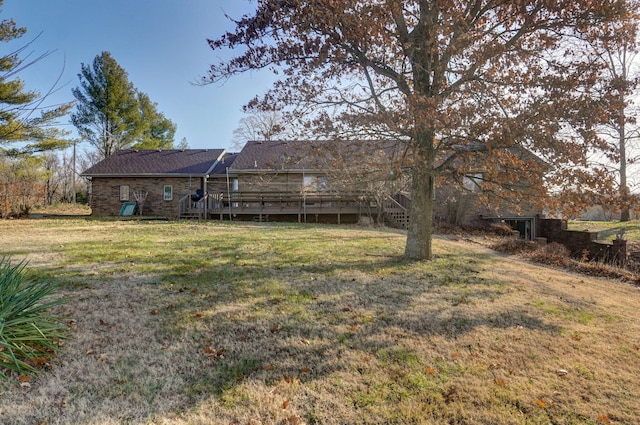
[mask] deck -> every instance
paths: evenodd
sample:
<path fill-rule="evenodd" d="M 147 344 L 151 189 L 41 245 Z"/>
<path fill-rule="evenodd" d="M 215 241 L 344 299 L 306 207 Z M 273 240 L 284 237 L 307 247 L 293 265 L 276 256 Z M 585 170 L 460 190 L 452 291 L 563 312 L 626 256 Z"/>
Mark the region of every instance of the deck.
<path fill-rule="evenodd" d="M 232 192 L 229 197 L 223 194 L 213 195 L 208 195 L 195 202 L 186 196 L 180 200 L 180 218 L 232 219 L 236 218 L 243 219 L 251 218 L 260 221 L 267 221 L 270 216 L 297 216 L 298 222 L 317 221 L 319 216 L 331 215 L 336 217 L 339 224 L 342 216 L 367 214 L 378 209 L 375 204 L 370 202 L 363 193 L 296 193 L 274 192 Z"/>

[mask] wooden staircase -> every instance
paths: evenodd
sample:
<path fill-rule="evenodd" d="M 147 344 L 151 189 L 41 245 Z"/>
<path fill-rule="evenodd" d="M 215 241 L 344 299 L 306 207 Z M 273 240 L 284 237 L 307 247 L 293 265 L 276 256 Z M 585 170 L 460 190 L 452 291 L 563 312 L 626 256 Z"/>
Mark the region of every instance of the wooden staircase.
<path fill-rule="evenodd" d="M 206 218 L 206 207 L 207 197 L 205 196 L 197 201 L 193 201 L 190 194 L 182 197 L 179 201 L 179 210 L 178 215 L 179 219 L 196 219 L 201 220 Z"/>
<path fill-rule="evenodd" d="M 409 222 L 409 208 L 411 200 L 408 194 L 403 193 L 399 193 L 392 197 L 390 195 L 385 201 L 383 207 L 383 213 L 386 224 L 391 227 L 403 229 L 407 229 Z"/>

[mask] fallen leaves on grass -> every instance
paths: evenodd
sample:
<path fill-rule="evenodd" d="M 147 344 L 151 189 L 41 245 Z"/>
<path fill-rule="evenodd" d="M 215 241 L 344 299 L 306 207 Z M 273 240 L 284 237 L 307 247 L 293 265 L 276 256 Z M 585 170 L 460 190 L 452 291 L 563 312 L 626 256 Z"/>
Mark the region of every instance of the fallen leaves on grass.
<path fill-rule="evenodd" d="M 209 359 L 215 359 L 224 358 L 224 356 L 225 348 L 221 348 L 217 349 L 213 347 L 208 346 L 203 349 L 203 351 Z"/>
<path fill-rule="evenodd" d="M 32 367 L 41 369 L 50 366 L 49 364 L 53 357 L 49 356 L 41 356 L 39 357 L 33 357 L 27 360 L 27 363 L 32 366 Z"/>
<path fill-rule="evenodd" d="M 293 377 L 289 375 L 284 375 L 283 378 L 284 381 L 289 384 L 293 384 L 300 381 L 301 380 L 297 377 Z"/>

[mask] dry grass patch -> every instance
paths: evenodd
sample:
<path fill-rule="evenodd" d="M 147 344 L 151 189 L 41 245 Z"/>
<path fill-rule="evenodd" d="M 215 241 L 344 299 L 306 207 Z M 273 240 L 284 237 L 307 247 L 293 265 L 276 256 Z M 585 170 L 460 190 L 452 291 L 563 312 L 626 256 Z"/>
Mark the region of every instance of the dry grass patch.
<path fill-rule="evenodd" d="M 611 221 L 588 221 L 570 220 L 567 227 L 571 230 L 598 232 L 600 240 L 608 240 L 615 239 L 617 234 L 624 230 L 624 238 L 629 241 L 640 241 L 640 220 L 632 220 L 627 222 Z"/>
<path fill-rule="evenodd" d="M 435 242 L 436 259 L 429 263 L 407 263 L 401 257 L 405 236 L 396 232 L 344 227 L 244 224 L 47 221 L 10 223 L 0 245 L 0 254 L 43 256 L 38 268 L 43 275 L 55 275 L 64 282 L 65 294 L 73 299 L 58 312 L 67 316 L 74 335 L 51 370 L 26 389 L 9 389 L 0 396 L 0 423 L 175 424 L 335 424 L 354 423 L 565 424 L 632 423 L 640 414 L 640 392 L 635 370 L 640 356 L 640 315 L 637 311 L 638 289 L 614 281 L 588 278 L 497 256 L 479 245 L 441 240 Z M 24 238 L 26 232 L 39 237 Z"/>
<path fill-rule="evenodd" d="M 539 245 L 534 242 L 516 238 L 499 238 L 497 241 L 493 240 L 489 243 L 482 243 L 501 253 L 512 255 L 517 255 L 525 259 L 538 263 L 561 268 L 566 270 L 576 272 L 588 276 L 616 279 L 637 285 L 639 281 L 637 270 L 628 263 L 624 268 L 613 265 L 600 260 L 589 261 L 585 259 L 580 259 L 572 258 L 568 249 L 560 243 L 554 243 Z"/>

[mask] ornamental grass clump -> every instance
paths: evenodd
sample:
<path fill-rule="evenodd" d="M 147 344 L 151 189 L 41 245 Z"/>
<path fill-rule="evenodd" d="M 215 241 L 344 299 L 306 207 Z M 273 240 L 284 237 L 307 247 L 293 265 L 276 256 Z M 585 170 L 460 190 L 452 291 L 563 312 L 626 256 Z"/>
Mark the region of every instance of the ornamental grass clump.
<path fill-rule="evenodd" d="M 49 313 L 48 309 L 65 301 L 60 299 L 47 301 L 47 298 L 53 294 L 57 285 L 47 280 L 36 280 L 28 275 L 25 261 L 12 265 L 9 258 L 3 257 L 0 260 L 0 382 L 10 380 L 14 376 L 24 376 L 48 364 L 59 345 L 66 332 L 66 328 L 62 323 L 60 318 Z"/>

